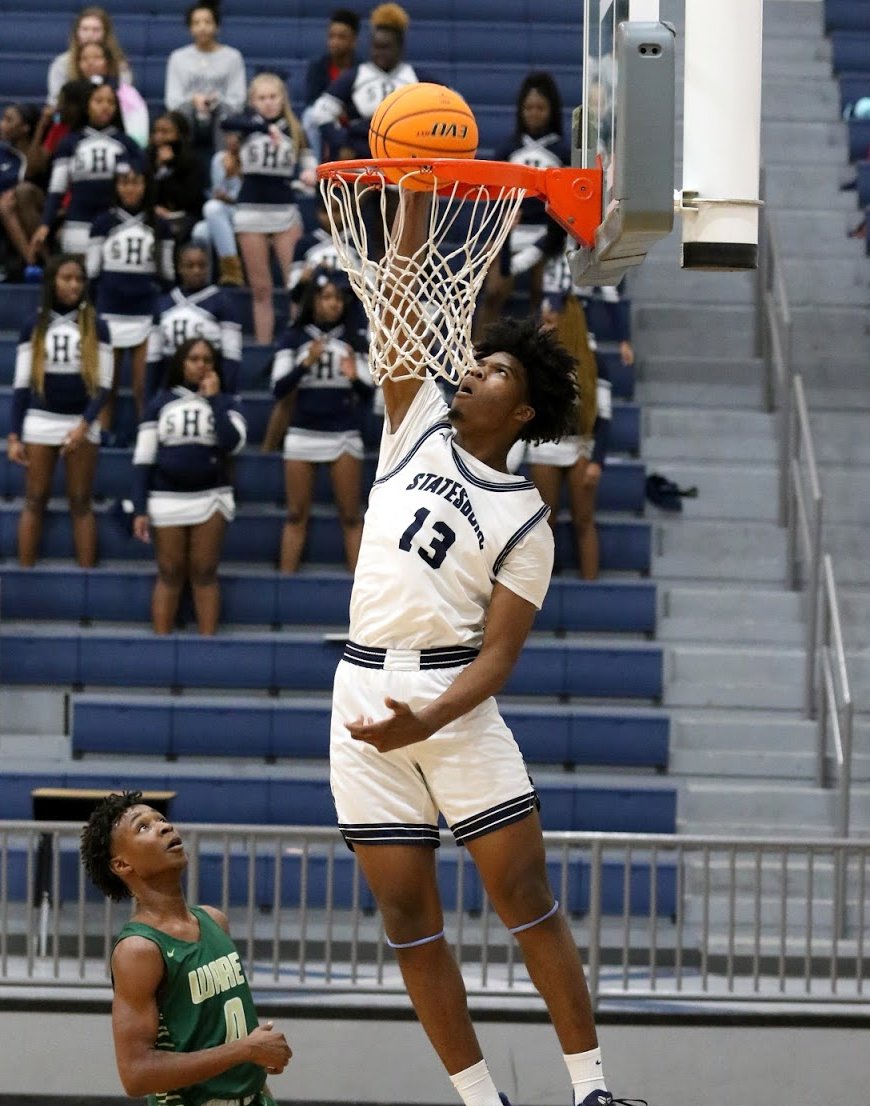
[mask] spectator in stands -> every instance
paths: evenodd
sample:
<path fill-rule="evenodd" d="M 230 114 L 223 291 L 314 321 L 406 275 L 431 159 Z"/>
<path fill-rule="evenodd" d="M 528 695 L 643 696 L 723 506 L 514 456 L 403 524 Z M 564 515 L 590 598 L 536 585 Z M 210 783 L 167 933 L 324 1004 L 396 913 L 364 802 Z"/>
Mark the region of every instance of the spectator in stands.
<path fill-rule="evenodd" d="M 239 51 L 218 41 L 220 22 L 219 4 L 198 2 L 187 7 L 185 18 L 193 41 L 191 45 L 177 49 L 171 53 L 167 64 L 164 99 L 167 110 L 182 112 L 191 122 L 193 142 L 205 171 L 216 147 L 221 144 L 220 124 L 228 115 L 239 112 L 245 105 L 246 76 L 244 59 Z"/>
<path fill-rule="evenodd" d="M 529 273 L 531 310 L 534 314 L 540 309 L 545 259 L 563 252 L 565 233 L 546 215 L 542 201 L 530 198 L 523 202 L 518 225 L 512 230 L 506 245 L 489 269 L 475 325 L 475 333 L 500 317 L 514 289 L 516 276 Z M 563 135 L 561 95 L 553 78 L 548 72 L 531 72 L 522 83 L 517 97 L 514 133 L 496 150 L 495 160 L 544 168 L 570 165 L 570 148 Z"/>
<path fill-rule="evenodd" d="M 84 44 L 78 54 L 78 77 L 96 84 L 105 82 L 110 84 L 116 91 L 125 132 L 142 148 L 146 145 L 148 138 L 148 108 L 143 98 L 121 71 L 117 61 L 106 44 L 94 41 Z"/>
<path fill-rule="evenodd" d="M 154 541 L 158 574 L 152 597 L 152 623 L 158 635 L 172 632 L 183 587 L 189 581 L 200 634 L 212 635 L 217 631 L 220 603 L 217 572 L 226 524 L 234 518 L 235 505 L 228 461 L 246 444 L 246 424 L 236 399 L 221 391 L 219 352 L 204 338 L 193 338 L 182 344 L 171 359 L 165 385 L 149 403 L 139 430 L 134 456 L 134 535 L 143 542 Z"/>
<path fill-rule="evenodd" d="M 411 20 L 405 10 L 397 3 L 384 3 L 377 6 L 370 15 L 371 40 L 369 60 L 344 71 L 313 104 L 310 115 L 311 123 L 321 128 L 333 156 L 342 159 L 367 158 L 371 156 L 368 141 L 369 122 L 380 104 L 396 88 L 421 81 L 437 81 L 403 59 L 405 38 Z"/>
<path fill-rule="evenodd" d="M 106 46 L 117 68 L 117 78 L 132 85 L 132 74 L 125 55 L 115 34 L 111 18 L 107 11 L 100 7 L 90 6 L 82 9 L 75 18 L 70 35 L 68 49 L 53 60 L 48 73 L 47 101 L 51 105 L 55 105 L 63 85 L 80 77 L 80 53 L 87 44 L 97 42 Z"/>
<path fill-rule="evenodd" d="M 224 150 L 216 152 L 211 161 L 211 186 L 209 197 L 203 206 L 203 219 L 195 225 L 191 235 L 193 241 L 216 253 L 219 267 L 218 284 L 237 288 L 245 283 L 235 235 L 235 210 L 242 184 L 241 164 L 239 155 L 240 143 L 238 134 L 228 134 Z"/>
<path fill-rule="evenodd" d="M 195 155 L 192 147 L 189 123 L 181 112 L 166 112 L 155 120 L 147 149 L 147 162 L 155 184 L 155 212 L 170 225 L 176 243 L 188 241 L 193 227 L 201 215 L 205 185 L 199 160 Z"/>
<path fill-rule="evenodd" d="M 241 135 L 240 157 L 243 179 L 235 214 L 234 225 L 253 300 L 252 306 L 255 337 L 259 344 L 271 344 L 274 336 L 274 323 L 270 247 L 274 252 L 282 276 L 281 287 L 285 289 L 296 244 L 304 230 L 301 212 L 294 202 L 294 185 L 298 183 L 310 189 L 316 181 L 314 159 L 307 147 L 301 125 L 290 107 L 284 82 L 276 74 L 260 73 L 251 83 L 248 95 L 249 107 L 244 113 L 224 120 L 223 129 Z"/>
<path fill-rule="evenodd" d="M 361 495 L 363 444 L 361 435 L 362 403 L 370 398 L 371 380 L 367 364 L 367 347 L 356 328 L 347 326 L 350 291 L 334 270 L 316 270 L 306 288 L 297 320 L 286 329 L 273 362 L 272 391 L 278 401 L 294 393 L 296 400 L 284 443 L 285 476 L 288 514 L 282 535 L 280 566 L 282 572 L 296 572 L 301 560 L 307 532 L 317 464 L 328 464 L 344 540 L 346 562 L 351 573 L 355 570 L 362 530 Z"/>
<path fill-rule="evenodd" d="M 576 360 L 580 393 L 576 433 L 555 442 L 529 443 L 526 454 L 531 477 L 550 512 L 548 520 L 555 533 L 563 484 L 567 482 L 570 514 L 575 535 L 579 571 L 582 578 L 592 580 L 597 578 L 599 570 L 599 543 L 594 518 L 596 497 L 605 459 L 611 415 L 611 388 L 604 361 L 597 356 L 594 340 L 588 333 L 583 306 L 577 296 L 571 291 L 564 295 L 554 294 L 544 298 L 541 315 L 542 327 L 553 331 Z"/>
<path fill-rule="evenodd" d="M 189 859 L 179 835 L 162 814 L 144 802 L 141 790 L 110 794 L 97 803 L 81 836 L 81 858 L 90 879 L 107 900 L 128 903 L 127 917 L 111 951 L 113 1037 L 118 1074 L 127 1093 L 162 1100 L 168 1087 L 183 1088 L 172 1093 L 181 1101 L 209 1102 L 218 1094 L 233 1102 L 270 1106 L 274 1102 L 265 1084 L 269 1074 L 283 1072 L 292 1054 L 284 1035 L 269 1023 L 260 1024 L 239 954 L 230 937 L 228 919 L 219 909 L 187 903 L 182 883 Z"/>
<path fill-rule="evenodd" d="M 69 187 L 70 198 L 60 237 L 63 252 L 83 256 L 87 250 L 91 224 L 97 216 L 109 210 L 113 202 L 115 167 L 118 161 L 137 161 L 140 155 L 138 146 L 122 131 L 117 95 L 108 84 L 91 86 L 87 99 L 86 113 L 87 123 L 82 129 L 70 132 L 59 144 L 56 151 L 49 188 L 40 225 L 34 234 L 31 245 L 32 252 L 37 253 L 42 249 L 59 216 L 62 201 Z"/>
<path fill-rule="evenodd" d="M 76 558 L 81 567 L 93 567 L 97 558 L 97 534 L 91 499 L 98 452 L 100 411 L 107 400 L 112 377 L 112 355 L 108 328 L 88 301 L 86 271 L 80 258 L 62 254 L 48 265 L 38 314 L 23 325 L 16 356 L 11 424 L 7 447 L 10 460 L 26 467 L 25 501 L 18 527 L 18 557 L 23 567 L 36 564 L 44 516 L 59 455 L 65 459 L 67 492 Z"/>
<path fill-rule="evenodd" d="M 25 181 L 28 170 L 28 152 L 41 114 L 35 105 L 21 104 L 10 104 L 5 109 L 0 120 L 0 222 L 3 232 L 0 242 L 0 280 L 20 280 L 29 257 L 29 243 L 38 222 L 38 213 L 34 222 L 33 204 L 22 204 L 23 197 L 18 191 L 20 185 Z"/>
<path fill-rule="evenodd" d="M 142 417 L 145 399 L 146 357 L 147 345 L 161 287 L 170 287 L 174 282 L 174 243 L 170 226 L 155 213 L 150 181 L 146 177 L 139 163 L 117 162 L 115 181 L 115 204 L 110 211 L 97 217 L 91 227 L 87 261 L 87 268 L 98 312 L 108 325 L 114 354 L 114 372 L 110 399 L 103 408 L 100 420 L 105 432 L 111 431 L 122 365 L 128 350 L 130 355 L 132 387 L 138 421 Z"/>
<path fill-rule="evenodd" d="M 318 161 L 323 160 L 323 148 L 321 130 L 313 118 L 313 106 L 320 96 L 345 71 L 356 65 L 356 50 L 360 24 L 360 18 L 357 12 L 347 8 L 337 8 L 330 16 L 327 32 L 326 54 L 309 62 L 305 79 L 305 109 L 302 115 L 302 124 L 309 145 Z"/>
<path fill-rule="evenodd" d="M 177 260 L 178 285 L 159 299 L 153 321 L 148 347 L 147 395 L 149 399 L 156 391 L 177 348 L 194 337 L 204 337 L 219 351 L 221 362 L 221 377 L 224 390 L 234 395 L 238 390 L 242 345 L 241 327 L 235 299 L 208 281 L 209 255 L 199 244 L 188 243 L 178 251 Z"/>

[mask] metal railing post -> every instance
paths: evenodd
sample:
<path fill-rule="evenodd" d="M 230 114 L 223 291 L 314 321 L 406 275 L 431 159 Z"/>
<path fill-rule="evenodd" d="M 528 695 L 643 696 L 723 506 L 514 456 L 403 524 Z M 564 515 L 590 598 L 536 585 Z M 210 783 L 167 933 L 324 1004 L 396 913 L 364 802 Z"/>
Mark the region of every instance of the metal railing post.
<path fill-rule="evenodd" d="M 600 838 L 595 838 L 592 843 L 591 852 L 589 927 L 588 964 L 588 981 L 591 1003 L 593 1011 L 597 1010 L 599 996 L 600 978 L 601 905 L 602 895 L 602 846 Z"/>

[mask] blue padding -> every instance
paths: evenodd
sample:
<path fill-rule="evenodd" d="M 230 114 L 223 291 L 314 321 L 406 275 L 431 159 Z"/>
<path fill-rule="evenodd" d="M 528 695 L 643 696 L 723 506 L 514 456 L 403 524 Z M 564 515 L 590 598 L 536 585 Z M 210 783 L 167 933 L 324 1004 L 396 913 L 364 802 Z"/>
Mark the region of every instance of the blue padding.
<path fill-rule="evenodd" d="M 80 697 L 75 701 L 72 713 L 72 750 L 75 756 L 84 753 L 128 753 L 132 755 L 145 754 L 167 756 L 171 751 L 172 706 L 169 702 L 151 703 L 145 700 L 97 700 Z M 78 734 L 87 734 L 82 740 Z"/>
<path fill-rule="evenodd" d="M 505 693 L 519 695 L 554 695 L 601 698 L 605 697 L 659 699 L 662 693 L 662 651 L 658 647 L 640 648 L 603 648 L 532 641 L 527 644 L 505 686 Z"/>
<path fill-rule="evenodd" d="M 330 704 L 289 701 L 206 702 L 177 699 L 130 700 L 111 697 L 75 696 L 72 705 L 72 739 L 74 755 L 115 751 L 113 734 L 119 734 L 125 751 L 142 755 L 193 755 L 259 759 L 266 758 L 324 759 L 328 756 Z M 657 714 L 622 714 L 617 710 L 605 713 L 561 706 L 522 706 L 504 702 L 501 711 L 530 763 L 568 766 L 585 765 L 649 767 L 664 770 L 668 763 L 668 717 Z"/>
<path fill-rule="evenodd" d="M 836 31 L 831 35 L 832 65 L 834 74 L 870 72 L 870 33 L 859 33 L 843 31 Z"/>
<path fill-rule="evenodd" d="M 866 160 L 858 161 L 856 166 L 857 172 L 857 193 L 859 206 L 863 208 L 870 206 L 870 161 Z"/>
<path fill-rule="evenodd" d="M 281 825 L 334 825 L 336 816 L 328 779 L 289 780 L 285 779 L 272 779 L 268 785 L 268 815 L 265 820 L 268 824 Z"/>
<path fill-rule="evenodd" d="M 294 634 L 204 638 L 197 635 L 179 634 L 166 637 L 83 631 L 81 635 L 4 633 L 0 665 L 0 682 L 11 684 L 39 684 L 154 687 L 227 688 L 258 690 L 329 691 L 343 644 L 322 640 L 316 635 Z M 532 641 L 526 646 L 505 689 L 507 694 L 610 698 L 659 699 L 662 691 L 662 650 L 658 647 L 608 647 Z"/>
<path fill-rule="evenodd" d="M 270 514 L 239 510 L 235 523 L 228 528 L 222 555 L 223 563 L 240 561 L 256 563 L 264 567 L 274 567 L 277 560 L 283 517 L 277 510 Z M 609 520 L 598 524 L 602 570 L 648 574 L 651 566 L 651 528 L 647 522 L 632 523 Z M 137 541 L 110 515 L 99 513 L 97 517 L 99 550 L 102 558 L 132 561 L 153 564 L 153 548 Z M 336 518 L 315 516 L 311 521 L 305 559 L 310 562 L 340 566 L 344 564 L 344 549 L 340 527 Z M 50 509 L 45 515 L 45 526 L 40 551 L 44 558 L 71 560 L 73 556 L 71 528 L 67 514 Z M 566 572 L 576 569 L 576 546 L 573 530 L 568 518 L 559 520 L 556 538 L 556 565 Z M 0 557 L 15 558 L 17 546 L 17 510 L 0 504 Z"/>
<path fill-rule="evenodd" d="M 870 5 L 860 0 L 825 0 L 824 10 L 825 16 L 825 30 L 827 34 L 836 31 L 859 31 L 870 32 Z"/>
<path fill-rule="evenodd" d="M 207 687 L 251 689 L 266 689 L 276 686 L 274 670 L 275 640 L 271 637 L 237 638 L 203 638 L 197 635 L 181 634 L 177 636 L 178 657 L 176 682 L 183 687 Z"/>
<path fill-rule="evenodd" d="M 848 133 L 849 161 L 857 161 L 867 159 L 870 148 L 870 119 L 851 119 L 848 123 Z"/>
<path fill-rule="evenodd" d="M 870 72 L 859 74 L 844 74 L 839 77 L 840 107 L 842 113 L 850 105 L 854 105 L 859 99 L 870 96 Z"/>
<path fill-rule="evenodd" d="M 212 705 L 200 704 L 196 710 L 181 711 L 173 709 L 170 716 L 171 730 L 170 752 L 175 756 L 221 755 L 230 757 L 265 758 L 271 754 L 271 721 L 267 712 L 239 705 L 224 705 L 217 702 Z"/>
<path fill-rule="evenodd" d="M 81 635 L 79 646 L 80 660 L 78 669 L 77 682 L 91 686 L 95 685 L 144 687 L 153 686 L 173 686 L 179 682 L 178 675 L 177 640 L 171 636 L 163 638 L 133 634 L 105 636 L 95 633 Z"/>
<path fill-rule="evenodd" d="M 94 621 L 149 622 L 151 617 L 151 598 L 154 585 L 154 576 L 132 571 L 98 569 L 85 572 L 86 588 L 84 617 Z"/>
<path fill-rule="evenodd" d="M 86 595 L 89 572 L 71 567 L 63 571 L 37 568 L 28 569 L 8 568 L 0 571 L 0 619 L 11 620 L 43 619 L 60 620 L 78 620 L 84 617 L 87 607 Z"/>

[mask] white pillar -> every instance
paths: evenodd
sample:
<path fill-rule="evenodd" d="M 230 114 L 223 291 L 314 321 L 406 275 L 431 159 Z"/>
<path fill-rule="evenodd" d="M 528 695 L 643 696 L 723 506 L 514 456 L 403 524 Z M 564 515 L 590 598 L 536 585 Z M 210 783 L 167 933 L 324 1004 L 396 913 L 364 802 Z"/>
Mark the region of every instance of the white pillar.
<path fill-rule="evenodd" d="M 683 265 L 692 268 L 754 268 L 757 253 L 758 211 L 760 160 L 762 32 L 762 0 L 685 0 L 685 62 L 683 171 Z"/>
<path fill-rule="evenodd" d="M 634 22 L 659 22 L 659 0 L 629 0 L 629 21 Z"/>

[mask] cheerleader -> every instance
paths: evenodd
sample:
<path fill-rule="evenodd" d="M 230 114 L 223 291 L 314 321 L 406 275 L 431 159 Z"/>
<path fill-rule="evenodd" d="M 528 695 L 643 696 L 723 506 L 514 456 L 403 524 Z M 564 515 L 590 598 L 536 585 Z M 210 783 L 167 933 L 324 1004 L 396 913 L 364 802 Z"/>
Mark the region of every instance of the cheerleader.
<path fill-rule="evenodd" d="M 293 183 L 297 178 L 307 188 L 315 184 L 315 160 L 306 146 L 301 126 L 290 107 L 284 82 L 275 74 L 261 73 L 251 82 L 248 95 L 249 109 L 241 115 L 229 118 L 222 125 L 225 130 L 236 132 L 242 136 L 240 151 L 243 180 L 235 213 L 234 226 L 253 298 L 254 335 L 259 344 L 271 344 L 274 334 L 274 316 L 270 262 L 270 242 L 281 270 L 282 286 L 286 286 L 295 246 L 303 231 L 302 215 L 293 200 Z"/>
<path fill-rule="evenodd" d="M 144 409 L 147 345 L 160 288 L 174 281 L 173 240 L 170 225 L 155 216 L 145 175 L 134 165 L 119 161 L 116 165 L 115 188 L 116 205 L 109 211 L 97 217 L 91 228 L 87 260 L 88 277 L 96 287 L 95 301 L 98 312 L 108 323 L 114 354 L 114 372 L 111 396 L 101 415 L 101 422 L 107 432 L 111 426 L 121 367 L 126 351 L 130 350 L 132 387 L 138 420 Z"/>
<path fill-rule="evenodd" d="M 519 223 L 511 232 L 506 246 L 490 268 L 485 282 L 481 307 L 476 321 L 475 334 L 479 333 L 486 324 L 499 318 L 514 289 L 516 276 L 529 272 L 531 311 L 536 313 L 541 305 L 543 272 L 546 259 L 563 251 L 565 234 L 546 214 L 542 200 L 528 199 L 522 203 Z M 563 136 L 561 95 L 552 76 L 545 72 L 533 72 L 526 77 L 519 90 L 514 134 L 496 151 L 495 160 L 542 168 L 555 168 L 570 164 L 571 151 Z"/>
<path fill-rule="evenodd" d="M 97 562 L 97 538 L 91 498 L 98 453 L 99 431 L 98 416 L 108 397 L 113 372 L 109 330 L 86 299 L 86 269 L 79 258 L 63 254 L 49 263 L 42 291 L 42 301 L 38 314 L 24 325 L 17 348 L 8 454 L 10 460 L 26 467 L 25 501 L 18 528 L 18 552 L 20 564 L 29 567 L 36 563 L 45 508 L 48 502 L 58 455 L 64 457 L 75 554 L 80 566 L 91 567 Z"/>
<path fill-rule="evenodd" d="M 596 498 L 606 454 L 611 415 L 611 387 L 605 363 L 598 355 L 594 339 L 587 331 L 583 306 L 577 296 L 570 292 L 565 295 L 554 294 L 544 299 L 541 314 L 542 327 L 556 331 L 560 340 L 576 359 L 580 394 L 576 433 L 557 441 L 528 445 L 526 454 L 530 475 L 546 505 L 550 508 L 549 521 L 555 531 L 563 480 L 567 480 L 570 512 L 575 535 L 579 569 L 582 579 L 596 580 L 599 570 L 599 545 L 594 520 Z"/>
<path fill-rule="evenodd" d="M 202 246 L 190 243 L 179 249 L 177 256 L 178 285 L 159 298 L 152 322 L 147 351 L 147 398 L 151 398 L 159 386 L 169 360 L 180 345 L 194 337 L 204 337 L 220 353 L 222 389 L 232 395 L 238 391 L 242 351 L 241 323 L 234 299 L 215 285 L 208 282 L 210 256 Z"/>
<path fill-rule="evenodd" d="M 116 93 L 107 83 L 93 86 L 87 99 L 86 110 L 87 123 L 82 129 L 73 131 L 61 141 L 55 154 L 49 188 L 43 211 L 41 224 L 34 233 L 31 248 L 34 253 L 40 252 L 57 219 L 64 196 L 69 188 L 70 199 L 60 236 L 62 252 L 84 256 L 87 252 L 90 227 L 96 217 L 112 207 L 116 163 L 120 160 L 135 163 L 139 155 L 139 148 L 122 130 Z"/>
<path fill-rule="evenodd" d="M 184 583 L 190 583 L 199 630 L 203 635 L 216 633 L 220 602 L 217 571 L 226 524 L 234 518 L 235 506 L 228 459 L 244 448 L 247 426 L 236 399 L 221 392 L 217 350 L 202 337 L 185 341 L 173 354 L 164 388 L 149 402 L 139 429 L 134 456 L 134 535 L 143 542 L 154 540 L 158 574 L 152 597 L 152 620 L 155 633 L 166 634 L 172 631 Z"/>
<path fill-rule="evenodd" d="M 282 535 L 280 566 L 282 572 L 294 572 L 298 568 L 306 539 L 317 464 L 328 463 L 343 536 L 347 566 L 352 573 L 356 566 L 362 529 L 361 510 L 361 487 L 363 448 L 361 433 L 362 405 L 371 391 L 371 379 L 367 365 L 367 347 L 356 329 L 347 325 L 348 297 L 334 272 L 322 270 L 315 273 L 306 290 L 296 322 L 288 327 L 281 340 L 273 362 L 272 391 L 278 401 L 295 393 L 296 400 L 284 443 L 287 518 Z"/>

